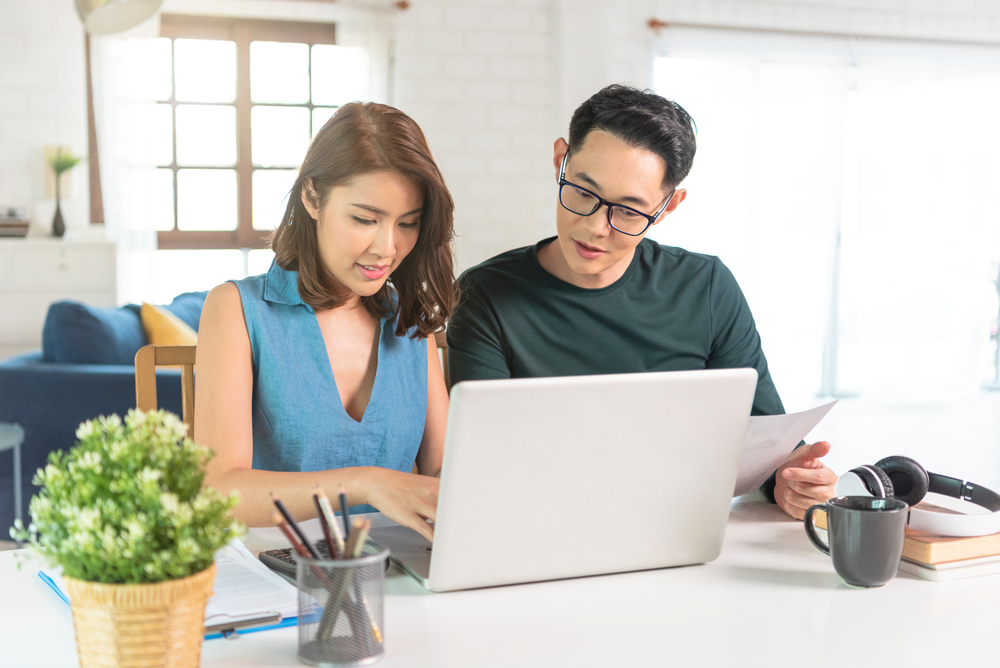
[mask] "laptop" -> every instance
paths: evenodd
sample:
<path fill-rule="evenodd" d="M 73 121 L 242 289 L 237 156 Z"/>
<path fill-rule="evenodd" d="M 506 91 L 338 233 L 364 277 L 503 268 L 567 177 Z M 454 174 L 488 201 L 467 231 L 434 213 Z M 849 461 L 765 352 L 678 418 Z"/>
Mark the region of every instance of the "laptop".
<path fill-rule="evenodd" d="M 719 557 L 757 381 L 753 368 L 461 382 L 452 388 L 433 545 L 411 529 L 397 525 L 372 530 L 372 539 L 390 548 L 391 560 L 433 592 L 438 592 L 705 563 Z"/>

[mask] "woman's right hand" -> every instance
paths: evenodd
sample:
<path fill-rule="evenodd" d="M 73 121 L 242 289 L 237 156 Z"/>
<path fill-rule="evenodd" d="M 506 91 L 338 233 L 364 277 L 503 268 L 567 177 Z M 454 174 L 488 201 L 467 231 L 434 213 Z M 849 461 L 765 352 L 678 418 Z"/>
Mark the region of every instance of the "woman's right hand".
<path fill-rule="evenodd" d="M 370 471 L 367 483 L 367 503 L 374 506 L 388 518 L 402 525 L 413 529 L 429 540 L 433 541 L 434 526 L 426 520 L 435 520 L 439 486 L 439 478 L 373 467 Z"/>

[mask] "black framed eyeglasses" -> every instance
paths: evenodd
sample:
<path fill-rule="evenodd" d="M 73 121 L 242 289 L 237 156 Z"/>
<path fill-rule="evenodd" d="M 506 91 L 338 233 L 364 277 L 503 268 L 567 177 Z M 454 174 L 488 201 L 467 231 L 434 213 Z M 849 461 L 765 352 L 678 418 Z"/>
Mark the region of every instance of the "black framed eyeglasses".
<path fill-rule="evenodd" d="M 606 200 L 589 190 L 565 180 L 565 172 L 568 156 L 568 150 L 562 161 L 559 176 L 559 203 L 567 210 L 580 216 L 590 216 L 602 206 L 606 206 L 608 223 L 616 231 L 629 236 L 640 236 L 662 215 L 672 199 L 675 190 L 671 191 L 662 205 L 654 214 L 649 215 L 627 206 Z"/>

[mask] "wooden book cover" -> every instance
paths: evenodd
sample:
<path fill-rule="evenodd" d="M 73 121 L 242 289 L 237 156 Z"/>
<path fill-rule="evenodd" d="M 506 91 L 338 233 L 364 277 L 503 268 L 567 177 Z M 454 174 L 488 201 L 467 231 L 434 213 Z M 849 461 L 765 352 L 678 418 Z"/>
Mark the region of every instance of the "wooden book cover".
<path fill-rule="evenodd" d="M 965 537 L 941 536 L 913 530 L 908 528 L 903 551 L 903 557 L 912 561 L 927 564 L 936 564 L 996 555 L 1000 555 L 1000 533 L 985 536 Z M 916 508 L 929 511 L 958 514 L 954 511 L 927 503 L 919 503 Z M 815 525 L 819 528 L 826 529 L 826 513 L 821 511 L 815 514 Z"/>

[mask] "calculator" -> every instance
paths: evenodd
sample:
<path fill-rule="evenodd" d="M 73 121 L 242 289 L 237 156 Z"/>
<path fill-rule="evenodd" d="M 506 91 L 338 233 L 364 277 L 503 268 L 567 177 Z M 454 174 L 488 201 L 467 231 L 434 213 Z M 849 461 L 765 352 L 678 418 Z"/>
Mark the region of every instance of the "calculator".
<path fill-rule="evenodd" d="M 287 548 L 270 550 L 259 553 L 259 560 L 270 569 L 295 582 L 296 577 L 296 559 L 297 555 L 291 547 Z M 361 555 L 366 556 L 376 554 L 383 550 L 382 545 L 368 539 Z M 314 542 L 313 545 L 323 559 L 330 559 L 330 553 L 325 539 Z M 389 563 L 388 558 L 385 563 L 388 570 Z"/>

